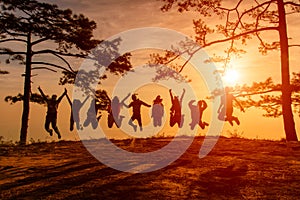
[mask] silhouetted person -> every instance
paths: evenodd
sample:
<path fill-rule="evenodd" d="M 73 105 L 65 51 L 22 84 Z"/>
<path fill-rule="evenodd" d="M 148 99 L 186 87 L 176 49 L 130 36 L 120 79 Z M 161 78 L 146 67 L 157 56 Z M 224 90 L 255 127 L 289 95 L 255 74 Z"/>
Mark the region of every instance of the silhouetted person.
<path fill-rule="evenodd" d="M 183 97 L 185 93 L 185 89 L 183 89 L 183 92 L 180 98 L 180 100 L 178 96 L 175 96 L 173 97 L 171 88 L 169 91 L 171 99 L 172 105 L 170 111 L 170 126 L 172 127 L 177 123 L 180 128 L 182 127 L 183 123 L 183 117 L 184 117 L 181 113 L 181 109 Z"/>
<path fill-rule="evenodd" d="M 54 130 L 58 136 L 59 139 L 61 139 L 61 135 L 58 129 L 57 124 L 57 112 L 58 106 L 62 99 L 67 93 L 67 92 L 66 88 L 64 92 L 57 100 L 57 95 L 52 95 L 51 99 L 48 99 L 39 86 L 38 89 L 42 96 L 45 101 L 46 101 L 47 105 L 47 113 L 44 128 L 45 126 L 46 131 L 50 134 L 51 137 L 53 134 L 53 130 L 49 128 L 51 122 L 51 125 Z"/>
<path fill-rule="evenodd" d="M 203 100 L 199 100 L 197 103 L 197 105 L 193 105 L 193 104 L 195 101 L 196 100 L 191 100 L 189 103 L 189 107 L 191 111 L 191 116 L 192 122 L 189 124 L 191 128 L 191 130 L 195 130 L 194 129 L 197 124 L 203 129 L 210 124 L 207 123 L 202 121 L 202 116 L 204 111 L 207 107 L 207 103 Z"/>
<path fill-rule="evenodd" d="M 88 95 L 82 103 L 79 99 L 75 99 L 74 98 L 73 103 L 67 93 L 66 96 L 71 107 L 70 124 L 70 131 L 73 131 L 74 129 L 74 123 L 76 123 L 76 126 L 77 130 L 82 129 L 81 125 L 80 124 L 80 119 L 79 114 L 80 110 L 88 99 L 89 97 Z"/>
<path fill-rule="evenodd" d="M 101 117 L 101 115 L 97 116 L 98 115 L 98 111 L 100 108 L 97 103 L 96 99 L 94 97 L 93 100 L 92 100 L 89 108 L 87 112 L 87 117 L 85 121 L 84 122 L 83 126 L 86 127 L 90 125 L 88 124 L 91 124 L 93 129 L 96 129 L 98 125 L 98 122 Z"/>
<path fill-rule="evenodd" d="M 218 111 L 219 114 L 218 117 L 220 120 L 227 121 L 233 126 L 233 121 L 235 121 L 239 126 L 240 122 L 238 118 L 232 115 L 233 113 L 233 101 L 235 101 L 239 106 L 242 112 L 243 111 L 244 113 L 244 110 L 240 103 L 237 100 L 230 92 L 231 88 L 227 87 L 225 89 L 225 94 L 221 96 L 221 102 Z"/>
<path fill-rule="evenodd" d="M 137 127 L 134 123 L 133 125 L 133 121 L 136 120 L 138 121 L 138 124 L 140 128 L 140 132 L 141 131 L 143 130 L 142 126 L 141 113 L 141 106 L 143 105 L 149 107 L 151 107 L 152 106 L 142 101 L 136 97 L 136 94 L 133 94 L 132 97 L 132 102 L 127 106 L 128 108 L 132 107 L 133 114 L 132 115 L 128 123 L 130 125 L 134 128 L 134 131 L 136 131 Z"/>
<path fill-rule="evenodd" d="M 111 129 L 114 123 L 115 123 L 118 128 L 121 126 L 124 116 L 120 116 L 120 112 L 123 105 L 125 105 L 124 103 L 126 99 L 131 95 L 129 94 L 120 102 L 118 97 L 116 95 L 111 101 L 110 99 L 106 93 L 105 94 L 109 101 L 110 102 L 107 109 L 108 115 L 107 121 L 109 129 L 110 127 Z"/>
<path fill-rule="evenodd" d="M 162 124 L 162 118 L 164 115 L 164 107 L 162 103 L 162 99 L 161 98 L 159 94 L 153 102 L 152 111 L 151 117 L 153 118 L 153 123 L 154 127 L 161 126 Z"/>

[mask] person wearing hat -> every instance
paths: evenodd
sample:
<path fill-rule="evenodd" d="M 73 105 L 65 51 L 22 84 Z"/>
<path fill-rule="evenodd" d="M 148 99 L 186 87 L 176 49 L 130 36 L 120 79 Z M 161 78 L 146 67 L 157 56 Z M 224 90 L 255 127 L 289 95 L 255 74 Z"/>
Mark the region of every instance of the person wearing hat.
<path fill-rule="evenodd" d="M 164 107 L 162 103 L 162 99 L 163 100 L 159 94 L 153 102 L 152 111 L 151 117 L 153 118 L 153 123 L 154 127 L 161 126 L 162 124 L 162 118 L 164 115 Z"/>

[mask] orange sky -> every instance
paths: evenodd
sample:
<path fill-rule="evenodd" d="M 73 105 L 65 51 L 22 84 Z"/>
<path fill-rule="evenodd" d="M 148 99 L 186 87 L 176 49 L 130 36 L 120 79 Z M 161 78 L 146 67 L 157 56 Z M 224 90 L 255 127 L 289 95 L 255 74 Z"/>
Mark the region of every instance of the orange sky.
<path fill-rule="evenodd" d="M 64 8 L 71 8 L 74 12 L 81 13 L 96 21 L 98 27 L 94 34 L 97 39 L 105 39 L 113 35 L 129 29 L 147 27 L 152 26 L 173 29 L 189 36 L 193 36 L 192 19 L 196 19 L 197 13 L 190 13 L 180 14 L 174 10 L 163 14 L 159 9 L 161 2 L 154 0 L 112 0 L 108 1 L 102 0 L 57 0 L 48 2 L 53 2 Z M 3 59 L 1 59 L 1 69 L 10 71 L 9 75 L 0 76 L 0 103 L 1 113 L 0 124 L 1 136 L 8 140 L 18 140 L 21 121 L 21 103 L 12 106 L 7 103 L 2 101 L 6 95 L 13 95 L 22 91 L 23 85 L 21 75 L 24 69 L 22 66 L 14 65 L 7 66 L 3 64 Z M 280 73 L 279 52 L 271 52 L 266 56 L 262 56 L 257 49 L 257 41 L 251 40 L 245 48 L 247 52 L 242 58 L 237 59 L 232 63 L 232 67 L 239 73 L 238 84 L 249 83 L 253 81 L 262 81 L 271 76 L 276 81 L 280 81 Z M 241 125 L 232 127 L 226 123 L 223 133 L 226 135 L 227 131 L 233 132 L 235 129 L 239 132 L 243 132 L 243 136 L 253 138 L 266 138 L 279 139 L 284 137 L 282 119 L 266 118 L 262 117 L 263 112 L 257 109 L 248 109 L 246 113 L 234 112 L 240 117 Z M 56 138 L 50 138 L 44 130 L 43 127 L 46 108 L 39 105 L 31 104 L 31 108 L 28 141 L 31 137 L 35 140 L 56 140 Z M 38 76 L 33 78 L 32 90 L 36 92 L 39 85 L 43 88 L 46 94 L 61 93 L 64 87 L 57 85 L 60 74 L 54 74 L 50 72 L 38 71 Z M 77 133 L 68 131 L 70 110 L 66 100 L 63 100 L 59 108 L 58 125 L 62 133 L 63 139 L 78 139 Z M 299 14 L 288 18 L 288 27 L 289 35 L 293 44 L 300 43 L 299 30 L 300 19 Z M 300 50 L 296 48 L 291 48 L 290 55 L 290 61 L 291 71 L 299 71 L 299 66 L 297 60 Z M 224 45 L 218 45 L 207 48 L 206 52 L 210 55 L 224 51 Z M 133 65 L 141 65 L 148 55 L 144 57 L 135 57 L 133 61 Z M 299 116 L 294 116 L 299 137 L 300 131 Z M 266 37 L 277 40 L 276 32 L 273 32 Z M 153 98 L 141 93 L 140 97 L 149 101 Z M 75 68 L 80 66 L 81 60 L 73 60 Z M 169 98 L 165 92 L 164 100 L 170 102 Z M 114 81 L 107 80 L 107 85 L 113 85 Z M 72 92 L 72 87 L 67 85 L 68 90 Z M 102 121 L 106 121 L 105 114 Z M 167 113 L 169 108 L 165 108 Z M 127 122 L 128 118 L 123 121 Z"/>

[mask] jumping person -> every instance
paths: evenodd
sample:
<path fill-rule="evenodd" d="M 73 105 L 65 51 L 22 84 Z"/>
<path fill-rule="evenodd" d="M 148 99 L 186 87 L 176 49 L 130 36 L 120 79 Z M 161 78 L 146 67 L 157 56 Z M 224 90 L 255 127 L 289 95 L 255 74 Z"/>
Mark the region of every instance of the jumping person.
<path fill-rule="evenodd" d="M 122 121 L 124 117 L 125 116 L 120 116 L 120 112 L 123 105 L 125 105 L 124 103 L 126 99 L 130 96 L 130 93 L 120 102 L 118 97 L 116 95 L 111 101 L 110 99 L 106 93 L 105 94 L 106 96 L 109 101 L 109 104 L 107 108 L 108 115 L 107 122 L 109 128 L 112 128 L 113 124 L 117 124 L 115 125 L 119 128 L 121 125 Z"/>
<path fill-rule="evenodd" d="M 162 104 L 162 100 L 159 94 L 153 102 L 151 117 L 153 118 L 153 123 L 154 127 L 161 126 L 162 124 L 162 118 L 164 115 L 164 105 Z"/>
<path fill-rule="evenodd" d="M 206 108 L 207 108 L 207 104 L 204 100 L 200 100 L 198 101 L 199 117 L 199 123 L 198 123 L 201 128 L 203 129 L 206 127 L 204 126 L 208 126 L 210 125 L 206 122 L 203 122 L 202 119 L 203 113 Z"/>
<path fill-rule="evenodd" d="M 49 128 L 51 122 L 51 125 L 54 130 L 58 136 L 59 139 L 61 139 L 61 135 L 58 129 L 57 124 L 57 112 L 58 106 L 62 99 L 67 93 L 67 92 L 66 88 L 64 92 L 57 100 L 57 95 L 52 95 L 51 99 L 48 99 L 39 86 L 38 89 L 42 96 L 45 101 L 46 101 L 47 105 L 47 113 L 44 128 L 45 126 L 46 131 L 50 134 L 51 137 L 53 134 L 53 130 Z"/>
<path fill-rule="evenodd" d="M 94 98 L 93 98 L 90 104 L 90 106 L 87 112 L 87 117 L 85 121 L 84 122 L 83 126 L 86 127 L 90 125 L 88 124 L 91 124 L 93 129 L 96 129 L 98 126 L 99 119 L 101 118 L 101 115 L 97 116 L 100 109 L 98 102 L 99 101 Z"/>
<path fill-rule="evenodd" d="M 233 101 L 235 101 L 238 105 L 243 113 L 244 111 L 244 109 L 234 96 L 234 95 L 230 93 L 231 89 L 228 87 L 226 87 L 225 90 L 225 95 L 224 93 L 221 97 L 221 102 L 218 111 L 219 114 L 218 117 L 220 120 L 227 121 L 233 126 L 233 121 L 235 121 L 239 126 L 240 122 L 238 118 L 232 115 L 233 113 Z"/>
<path fill-rule="evenodd" d="M 89 97 L 88 95 L 82 103 L 79 99 L 75 99 L 74 98 L 73 103 L 67 93 L 66 96 L 71 107 L 70 124 L 70 131 L 73 131 L 74 127 L 74 123 L 76 123 L 76 126 L 77 130 L 81 129 L 79 114 L 80 110 L 88 99 Z"/>
<path fill-rule="evenodd" d="M 172 92 L 171 88 L 169 91 L 171 99 L 172 105 L 170 111 L 170 126 L 172 127 L 177 123 L 179 128 L 181 128 L 183 124 L 183 115 L 181 113 L 181 109 L 184 93 L 185 95 L 185 89 L 183 89 L 183 92 L 180 98 L 180 100 L 178 96 L 174 96 L 173 98 Z"/>
<path fill-rule="evenodd" d="M 202 121 L 202 118 L 204 110 L 207 108 L 207 103 L 203 100 L 199 100 L 197 103 L 197 105 L 194 105 L 195 100 L 191 100 L 189 103 L 189 107 L 191 111 L 191 114 L 192 122 L 189 124 L 191 128 L 191 130 L 195 130 L 194 129 L 197 124 L 203 129 L 210 124 L 207 123 Z"/>
<path fill-rule="evenodd" d="M 141 113 L 141 106 L 143 105 L 149 107 L 151 107 L 152 106 L 144 102 L 137 98 L 136 94 L 133 94 L 132 97 L 132 102 L 127 106 L 125 106 L 129 108 L 132 107 L 133 114 L 132 115 L 128 123 L 130 125 L 134 128 L 134 131 L 136 131 L 137 127 L 137 125 L 133 124 L 133 121 L 136 120 L 138 121 L 138 124 L 140 128 L 140 132 L 141 131 L 143 130 L 142 126 Z"/>

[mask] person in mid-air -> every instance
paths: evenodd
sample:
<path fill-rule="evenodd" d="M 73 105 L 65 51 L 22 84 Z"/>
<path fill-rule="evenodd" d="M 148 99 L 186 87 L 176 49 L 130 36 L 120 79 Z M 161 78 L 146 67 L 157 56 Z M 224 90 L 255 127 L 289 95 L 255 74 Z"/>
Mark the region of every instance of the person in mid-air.
<path fill-rule="evenodd" d="M 125 105 L 124 103 L 126 99 L 130 96 L 130 92 L 121 102 L 117 96 L 116 96 L 111 100 L 107 94 L 105 93 L 106 96 L 109 102 L 109 104 L 106 109 L 108 113 L 107 123 L 109 128 L 113 128 L 112 127 L 114 123 L 118 128 L 121 126 L 124 116 L 120 115 L 120 111 L 121 111 L 123 105 Z"/>
<path fill-rule="evenodd" d="M 171 105 L 170 114 L 170 126 L 172 127 L 177 123 L 180 128 L 182 127 L 183 123 L 183 115 L 181 113 L 181 109 L 184 93 L 185 95 L 185 89 L 183 89 L 183 92 L 180 98 L 180 100 L 178 96 L 173 96 L 172 92 L 171 88 L 169 91 L 171 99 L 172 107 Z"/>
<path fill-rule="evenodd" d="M 81 124 L 80 126 L 80 121 L 79 114 L 80 110 L 88 99 L 89 97 L 88 95 L 82 103 L 79 99 L 75 99 L 74 98 L 73 103 L 67 93 L 66 96 L 71 107 L 70 124 L 70 131 L 73 131 L 74 129 L 74 122 L 76 125 L 77 130 L 83 129 L 82 128 Z"/>
<path fill-rule="evenodd" d="M 207 108 L 207 103 L 203 100 L 199 100 L 197 103 L 197 105 L 194 105 L 195 100 L 191 100 L 189 103 L 189 107 L 191 111 L 191 116 L 192 122 L 189 124 L 191 128 L 191 130 L 195 130 L 194 129 L 197 124 L 203 129 L 205 129 L 205 125 L 206 126 L 210 125 L 206 122 L 202 121 L 202 118 L 204 110 Z"/>
<path fill-rule="evenodd" d="M 132 102 L 127 106 L 128 108 L 132 107 L 133 114 L 132 115 L 128 123 L 130 125 L 134 128 L 134 131 L 138 130 L 137 129 L 137 125 L 133 124 L 133 121 L 136 120 L 138 121 L 138 124 L 140 128 L 140 132 L 141 131 L 143 130 L 141 116 L 141 106 L 143 105 L 147 107 L 151 107 L 152 106 L 144 102 L 137 98 L 136 94 L 133 94 L 132 97 Z"/>
<path fill-rule="evenodd" d="M 90 106 L 87 112 L 87 116 L 83 124 L 84 127 L 86 127 L 90 125 L 91 124 L 93 129 L 96 129 L 98 127 L 98 123 L 101 117 L 101 113 L 99 116 L 100 106 L 99 108 L 99 103 L 98 99 L 94 98 L 93 98 L 90 104 Z"/>
<path fill-rule="evenodd" d="M 153 126 L 156 127 L 161 126 L 162 124 L 162 119 L 164 115 L 164 105 L 162 104 L 162 100 L 159 94 L 153 102 L 151 117 L 153 118 Z"/>
<path fill-rule="evenodd" d="M 59 104 L 64 96 L 67 94 L 67 90 L 65 89 L 64 93 L 57 99 L 57 95 L 52 95 L 51 99 L 48 99 L 47 97 L 39 86 L 38 89 L 42 96 L 44 100 L 47 104 L 47 113 L 44 128 L 45 126 L 45 130 L 50 134 L 51 137 L 53 134 L 53 130 L 49 128 L 50 124 L 58 136 L 59 139 L 61 139 L 61 135 L 58 129 L 57 124 L 57 111 Z"/>
<path fill-rule="evenodd" d="M 221 97 L 221 102 L 218 111 L 219 114 L 218 117 L 220 120 L 227 121 L 233 126 L 233 121 L 234 121 L 238 124 L 236 125 L 240 125 L 240 122 L 238 118 L 232 115 L 233 113 L 233 101 L 235 101 L 240 108 L 243 113 L 245 111 L 239 102 L 235 97 L 234 95 L 229 92 L 231 92 L 231 88 L 227 87 L 225 87 L 225 95 L 224 93 Z"/>

